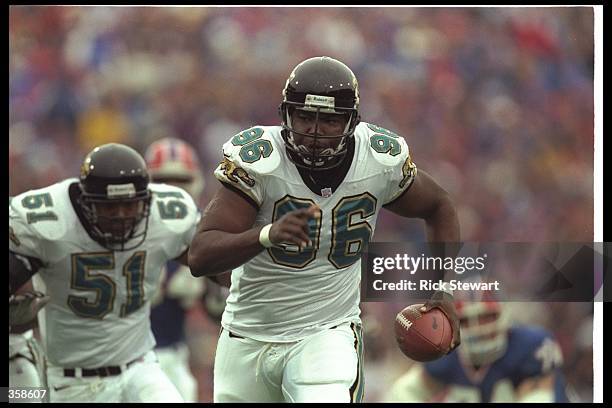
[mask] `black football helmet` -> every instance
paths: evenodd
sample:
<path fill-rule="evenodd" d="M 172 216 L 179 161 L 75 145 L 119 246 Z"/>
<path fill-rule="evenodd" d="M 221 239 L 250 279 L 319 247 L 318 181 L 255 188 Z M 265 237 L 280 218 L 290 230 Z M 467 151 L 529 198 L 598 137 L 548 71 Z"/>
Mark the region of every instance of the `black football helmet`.
<path fill-rule="evenodd" d="M 329 57 L 323 56 L 308 59 L 297 65 L 291 73 L 282 92 L 283 100 L 279 107 L 279 113 L 282 119 L 283 135 L 290 159 L 299 167 L 317 171 L 330 169 L 339 165 L 347 154 L 348 139 L 352 137 L 360 118 L 358 110 L 359 104 L 358 82 L 353 72 L 344 63 Z M 334 135 L 323 135 L 317 132 L 319 113 L 345 115 L 347 123 L 342 134 Z M 316 113 L 314 134 L 297 132 L 292 126 L 291 115 L 294 109 L 298 109 Z M 325 149 L 317 153 L 295 142 L 294 133 L 308 138 L 335 139 L 339 140 L 337 147 Z"/>
<path fill-rule="evenodd" d="M 145 161 L 137 151 L 125 145 L 114 143 L 97 146 L 86 156 L 82 165 L 80 175 L 80 184 L 81 195 L 79 199 L 79 203 L 90 226 L 90 233 L 94 239 L 107 249 L 115 251 L 122 251 L 134 249 L 143 243 L 146 238 L 150 209 L 151 195 L 148 185 L 150 180 Z M 128 215 L 112 216 L 101 214 L 101 206 L 107 207 L 120 204 L 125 205 L 132 205 L 137 204 L 137 213 Z M 127 241 L 133 241 L 128 248 Z"/>

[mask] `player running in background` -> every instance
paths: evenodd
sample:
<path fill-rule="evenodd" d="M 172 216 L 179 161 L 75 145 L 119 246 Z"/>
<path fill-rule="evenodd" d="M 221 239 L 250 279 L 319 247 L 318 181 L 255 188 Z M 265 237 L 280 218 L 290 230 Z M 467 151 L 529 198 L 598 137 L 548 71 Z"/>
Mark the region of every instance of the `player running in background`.
<path fill-rule="evenodd" d="M 161 277 L 159 291 L 152 301 L 151 320 L 152 328 L 156 341 L 156 351 L 161 367 L 179 391 L 186 402 L 197 402 L 198 393 L 196 379 L 192 373 L 189 365 L 190 357 L 185 335 L 185 326 L 187 314 L 191 308 L 200 306 L 200 301 L 205 302 L 205 310 L 213 320 L 219 321 L 225 305 L 226 289 L 210 281 L 193 277 L 188 267 L 175 261 L 169 261 L 165 266 Z M 205 184 L 195 150 L 187 143 L 177 138 L 167 137 L 152 143 L 144 154 L 152 182 L 163 183 L 180 187 L 189 193 L 197 205 L 201 201 Z"/>
<path fill-rule="evenodd" d="M 174 386 L 161 369 L 153 350 L 155 342 L 151 329 L 149 315 L 151 298 L 155 294 L 163 264 L 172 259 L 186 263 L 188 246 L 194 234 L 198 215 L 197 208 L 190 195 L 178 187 L 150 183 L 145 161 L 140 154 L 128 146 L 113 143 L 96 147 L 84 159 L 79 178 L 70 178 L 44 188 L 25 192 L 13 198 L 9 204 L 9 294 L 13 293 L 36 273 L 42 282 L 42 287 L 34 287 L 48 295 L 51 301 L 38 313 L 44 349 L 48 359 L 47 378 L 51 402 L 179 402 L 183 400 Z"/>
<path fill-rule="evenodd" d="M 461 326 L 462 343 L 456 352 L 431 362 L 415 365 L 394 383 L 384 401 L 390 402 L 568 402 L 561 368 L 563 360 L 560 348 L 551 333 L 541 327 L 524 325 L 509 325 L 507 314 L 500 303 L 493 301 L 480 302 L 456 302 Z"/>

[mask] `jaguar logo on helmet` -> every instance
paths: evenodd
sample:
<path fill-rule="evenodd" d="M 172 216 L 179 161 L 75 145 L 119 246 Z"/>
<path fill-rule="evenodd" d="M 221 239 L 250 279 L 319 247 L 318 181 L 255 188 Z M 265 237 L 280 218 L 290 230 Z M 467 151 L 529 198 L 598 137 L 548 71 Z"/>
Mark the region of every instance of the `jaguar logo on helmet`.
<path fill-rule="evenodd" d="M 80 178 L 86 178 L 90 171 L 90 167 L 91 159 L 88 155 L 88 157 L 86 157 L 81 166 L 80 171 Z"/>

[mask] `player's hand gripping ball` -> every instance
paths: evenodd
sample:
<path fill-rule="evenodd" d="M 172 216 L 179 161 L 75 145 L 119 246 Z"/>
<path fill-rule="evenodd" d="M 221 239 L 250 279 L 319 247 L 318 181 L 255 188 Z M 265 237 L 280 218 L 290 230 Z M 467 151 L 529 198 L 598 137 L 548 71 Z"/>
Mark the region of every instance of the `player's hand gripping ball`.
<path fill-rule="evenodd" d="M 444 313 L 440 310 L 436 308 L 424 313 L 418 311 L 422 304 L 415 304 L 407 307 L 397 314 L 394 325 L 395 337 L 401 351 L 408 357 L 416 361 L 423 362 L 435 360 L 448 353 L 452 339 L 452 331 L 450 322 Z"/>

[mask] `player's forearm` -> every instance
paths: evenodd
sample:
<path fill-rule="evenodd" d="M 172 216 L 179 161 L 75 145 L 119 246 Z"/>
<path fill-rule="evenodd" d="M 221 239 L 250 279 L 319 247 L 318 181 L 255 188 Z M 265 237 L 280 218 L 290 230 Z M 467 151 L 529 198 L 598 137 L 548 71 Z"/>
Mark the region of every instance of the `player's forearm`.
<path fill-rule="evenodd" d="M 434 210 L 425 218 L 428 242 L 443 242 L 448 243 L 460 241 L 460 230 L 458 216 L 454 204 L 448 195 L 444 195 Z"/>
<path fill-rule="evenodd" d="M 264 248 L 259 241 L 259 234 L 262 227 L 256 227 L 241 233 L 230 233 L 218 230 L 211 230 L 199 232 L 194 239 L 190 247 L 188 260 L 190 269 L 193 276 L 207 276 L 219 274 L 235 268 L 243 264 L 261 252 Z"/>
<path fill-rule="evenodd" d="M 457 213 L 454 205 L 448 194 L 444 194 L 433 211 L 425 219 L 426 224 L 427 238 L 430 243 L 432 255 L 442 257 L 453 257 L 457 255 L 459 247 L 460 235 L 460 228 Z M 442 270 L 436 270 L 433 274 L 432 278 L 436 280 L 445 280 L 446 273 Z"/>

